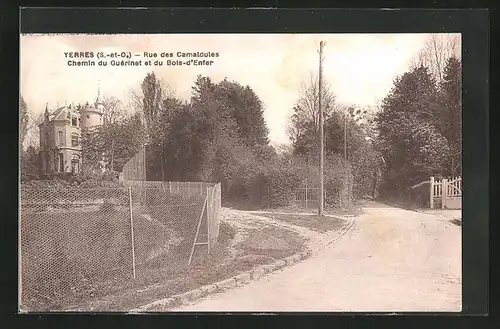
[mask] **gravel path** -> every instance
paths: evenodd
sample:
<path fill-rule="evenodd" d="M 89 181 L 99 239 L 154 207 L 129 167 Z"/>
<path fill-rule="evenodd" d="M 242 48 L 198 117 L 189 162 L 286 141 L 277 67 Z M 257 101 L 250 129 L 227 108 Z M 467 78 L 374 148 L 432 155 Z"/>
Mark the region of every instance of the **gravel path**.
<path fill-rule="evenodd" d="M 346 223 L 340 231 L 331 233 L 327 236 L 313 232 L 305 233 L 310 235 L 310 245 L 315 252 L 312 257 L 300 263 L 272 274 L 260 280 L 224 293 L 210 296 L 205 299 L 173 311 L 216 311 L 229 312 L 236 311 L 259 312 L 306 311 L 347 312 L 351 311 L 364 312 L 443 311 L 452 312 L 461 310 L 461 227 L 440 219 L 437 215 L 410 211 L 372 203 L 364 209 L 364 214 Z"/>

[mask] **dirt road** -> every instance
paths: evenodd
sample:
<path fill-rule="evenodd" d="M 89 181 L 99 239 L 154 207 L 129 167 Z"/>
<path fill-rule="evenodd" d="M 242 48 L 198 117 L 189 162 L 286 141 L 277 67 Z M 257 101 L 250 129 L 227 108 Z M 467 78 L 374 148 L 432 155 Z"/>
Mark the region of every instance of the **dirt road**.
<path fill-rule="evenodd" d="M 364 214 L 357 218 L 351 231 L 341 239 L 317 252 L 310 258 L 300 263 L 265 277 L 260 280 L 224 293 L 210 296 L 196 303 L 171 311 L 212 311 L 231 312 L 235 311 L 258 312 L 305 311 L 347 312 L 351 311 L 368 312 L 439 311 L 455 312 L 461 310 L 461 227 L 452 224 L 441 216 L 432 214 L 415 212 L 373 203 L 364 207 Z"/>

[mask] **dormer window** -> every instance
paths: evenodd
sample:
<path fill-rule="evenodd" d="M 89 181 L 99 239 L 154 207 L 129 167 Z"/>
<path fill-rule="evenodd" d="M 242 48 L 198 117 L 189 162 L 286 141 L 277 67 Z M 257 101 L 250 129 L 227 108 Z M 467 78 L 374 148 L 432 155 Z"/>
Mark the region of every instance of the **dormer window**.
<path fill-rule="evenodd" d="M 71 119 L 71 125 L 73 126 L 77 126 L 77 118 L 73 116 Z"/>

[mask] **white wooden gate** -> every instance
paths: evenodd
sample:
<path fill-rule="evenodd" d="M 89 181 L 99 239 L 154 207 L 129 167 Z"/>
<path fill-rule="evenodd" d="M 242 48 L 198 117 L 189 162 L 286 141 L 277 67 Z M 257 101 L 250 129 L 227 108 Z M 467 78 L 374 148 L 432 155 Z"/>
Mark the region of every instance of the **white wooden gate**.
<path fill-rule="evenodd" d="M 461 209 L 462 199 L 462 178 L 460 177 L 455 178 L 451 179 L 443 179 L 440 181 L 434 179 L 436 178 L 432 177 L 430 179 L 430 208 L 433 209 L 437 208 L 446 209 Z"/>

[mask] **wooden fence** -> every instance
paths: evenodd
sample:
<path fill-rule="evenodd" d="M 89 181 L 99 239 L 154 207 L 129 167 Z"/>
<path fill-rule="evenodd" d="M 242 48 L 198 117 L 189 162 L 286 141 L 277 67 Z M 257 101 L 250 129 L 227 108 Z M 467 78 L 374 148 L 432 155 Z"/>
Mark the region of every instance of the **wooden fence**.
<path fill-rule="evenodd" d="M 433 176 L 430 179 L 430 208 L 433 209 L 437 208 L 446 209 L 461 209 L 462 199 L 462 177 L 457 177 L 452 179 L 448 179 L 436 180 Z"/>

